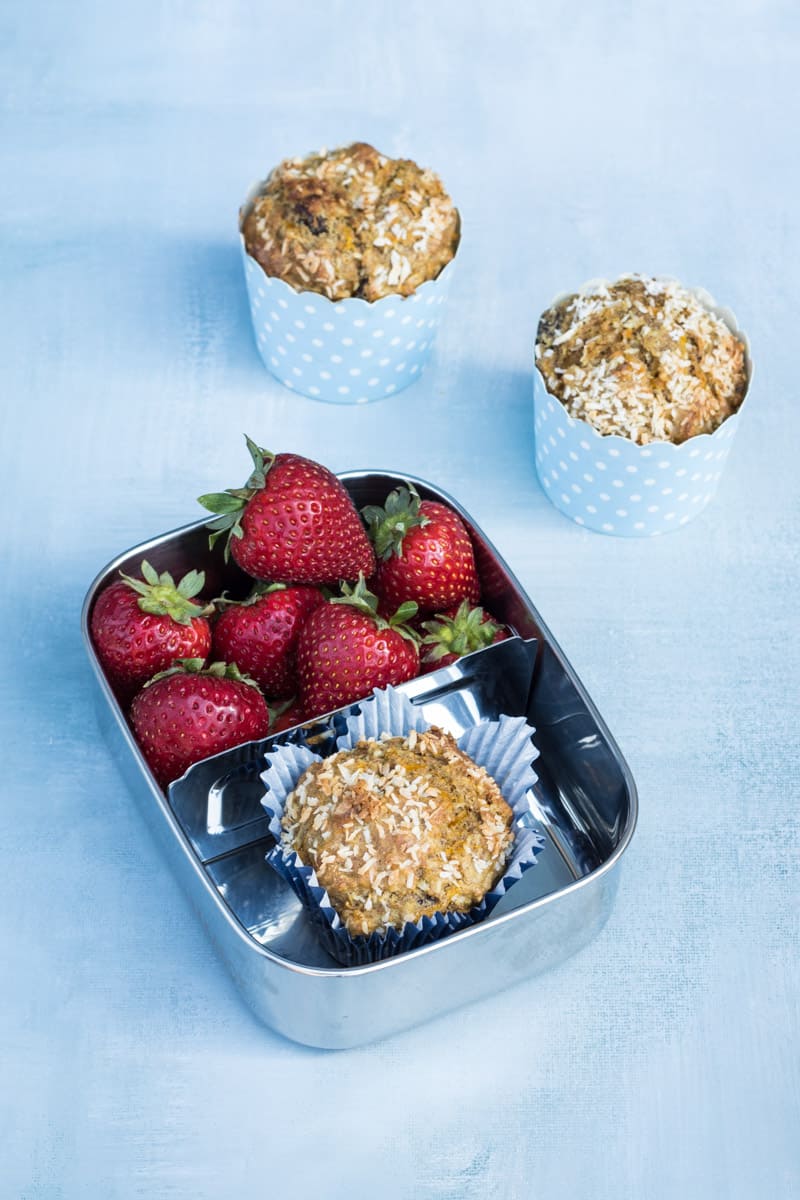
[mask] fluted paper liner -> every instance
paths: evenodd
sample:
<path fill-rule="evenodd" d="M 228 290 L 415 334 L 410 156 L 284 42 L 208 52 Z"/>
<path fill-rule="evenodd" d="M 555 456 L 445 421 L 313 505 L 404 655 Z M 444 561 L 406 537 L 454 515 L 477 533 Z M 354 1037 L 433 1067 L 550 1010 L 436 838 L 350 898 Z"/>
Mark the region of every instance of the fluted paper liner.
<path fill-rule="evenodd" d="M 266 857 L 271 866 L 290 884 L 315 921 L 326 948 L 342 965 L 362 965 L 411 949 L 484 919 L 512 884 L 534 864 L 546 841 L 538 831 L 530 808 L 529 793 L 537 779 L 531 763 L 539 754 L 531 740 L 535 730 L 521 717 L 501 716 L 498 721 L 482 722 L 466 730 L 458 740 L 458 746 L 493 777 L 512 810 L 515 839 L 502 876 L 479 904 L 466 913 L 438 913 L 400 928 L 356 938 L 348 933 L 312 868 L 301 863 L 295 851 L 283 847 L 281 823 L 286 798 L 308 765 L 322 758 L 305 746 L 292 744 L 273 746 L 267 754 L 267 768 L 261 776 L 267 790 L 262 802 L 270 819 L 269 827 L 276 844 Z M 337 750 L 351 748 L 361 739 L 378 739 L 384 732 L 396 737 L 430 727 L 421 710 L 393 688 L 387 688 L 357 705 L 346 720 L 346 731 L 336 741 Z"/>

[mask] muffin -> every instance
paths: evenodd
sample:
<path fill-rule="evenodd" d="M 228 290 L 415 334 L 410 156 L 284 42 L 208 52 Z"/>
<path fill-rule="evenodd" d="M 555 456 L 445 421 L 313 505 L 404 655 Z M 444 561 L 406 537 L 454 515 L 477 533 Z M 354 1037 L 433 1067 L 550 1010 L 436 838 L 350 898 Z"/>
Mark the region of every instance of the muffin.
<path fill-rule="evenodd" d="M 242 231 L 247 252 L 261 265 L 268 276 L 281 279 L 298 292 L 317 292 L 334 301 L 357 296 L 371 303 L 389 295 L 410 296 L 424 282 L 435 279 L 455 254 L 459 239 L 459 215 L 437 175 L 409 160 L 388 158 L 366 143 L 355 143 L 341 149 L 286 160 L 273 170 L 244 217 Z"/>
<path fill-rule="evenodd" d="M 340 964 L 350 967 L 374 962 L 417 948 L 484 920 L 510 888 L 534 865 L 546 844 L 531 810 L 531 793 L 536 784 L 534 731 L 522 717 L 501 716 L 469 727 L 455 740 L 427 723 L 423 711 L 399 690 L 387 686 L 349 710 L 332 756 L 324 760 L 302 741 L 272 745 L 266 757 L 264 805 L 274 843 L 265 860 L 289 884 L 303 904 L 322 944 Z"/>
<path fill-rule="evenodd" d="M 540 319 L 535 355 L 534 386 L 535 463 L 539 481 L 552 504 L 575 523 L 596 532 L 629 537 L 655 536 L 680 528 L 701 513 L 714 496 L 738 428 L 753 375 L 748 343 L 732 312 L 718 304 L 704 289 L 686 289 L 673 279 L 631 276 L 612 281 L 592 281 L 568 296 L 557 297 Z"/>
<path fill-rule="evenodd" d="M 477 905 L 501 877 L 514 841 L 513 812 L 491 775 L 460 749 L 453 737 L 435 726 L 423 731 L 410 730 L 407 735 L 364 740 L 308 767 L 286 800 L 281 824 L 284 848 L 294 850 L 303 864 L 311 866 L 350 936 L 363 936 L 414 923 L 436 913 L 466 913 Z"/>
<path fill-rule="evenodd" d="M 692 437 L 712 433 L 740 407 L 747 389 L 748 373 L 744 343 L 721 318 L 676 281 L 630 275 L 611 283 L 597 282 L 556 302 L 540 317 L 535 360 L 549 393 L 559 399 L 570 417 L 588 422 L 601 436 L 618 435 L 640 445 L 658 441 L 680 445 Z"/>

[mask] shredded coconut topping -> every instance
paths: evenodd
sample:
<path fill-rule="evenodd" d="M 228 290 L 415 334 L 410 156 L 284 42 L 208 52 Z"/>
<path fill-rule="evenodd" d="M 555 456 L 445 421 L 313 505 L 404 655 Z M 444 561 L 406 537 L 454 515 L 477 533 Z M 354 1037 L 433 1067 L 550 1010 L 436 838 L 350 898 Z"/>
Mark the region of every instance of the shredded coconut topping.
<path fill-rule="evenodd" d="M 423 732 L 411 731 L 406 738 L 386 736 L 377 741 L 367 740 L 308 767 L 287 799 L 282 822 L 283 845 L 294 849 L 303 863 L 313 866 L 333 905 L 350 933 L 360 934 L 402 925 L 439 911 L 466 911 L 478 903 L 500 876 L 513 844 L 512 812 L 493 779 L 460 750 L 450 735 L 435 727 Z"/>
<path fill-rule="evenodd" d="M 372 301 L 388 294 L 409 295 L 422 283 L 437 276 L 456 252 L 460 229 L 459 214 L 437 176 L 408 160 L 389 159 L 364 142 L 340 149 L 283 161 L 270 175 L 243 225 L 246 247 L 270 275 L 278 276 L 297 289 L 319 291 L 333 301 L 352 295 Z"/>
<path fill-rule="evenodd" d="M 596 283 L 558 303 L 544 313 L 539 324 L 536 350 L 537 364 L 549 391 L 560 400 L 571 416 L 588 421 L 600 434 L 619 434 L 641 444 L 659 440 L 680 443 L 700 433 L 711 433 L 740 406 L 747 389 L 747 368 L 743 344 L 720 317 L 706 309 L 694 295 L 674 282 L 635 276 L 623 277 L 614 284 Z"/>

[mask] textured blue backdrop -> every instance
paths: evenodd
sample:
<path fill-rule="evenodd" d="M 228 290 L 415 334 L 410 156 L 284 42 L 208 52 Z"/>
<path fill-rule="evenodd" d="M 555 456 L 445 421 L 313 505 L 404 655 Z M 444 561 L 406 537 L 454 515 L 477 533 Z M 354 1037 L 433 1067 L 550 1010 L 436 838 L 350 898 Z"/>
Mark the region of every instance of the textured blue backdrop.
<path fill-rule="evenodd" d="M 1 1196 L 24 1198 L 276 1195 L 483 1200 L 532 1196 L 789 1198 L 799 1195 L 797 690 L 797 237 L 800 25 L 791 0 L 690 3 L 339 3 L 149 0 L 129 6 L 18 0 L 0 9 L 0 272 L 0 404 L 4 491 L 2 621 L 3 864 L 0 873 Z M 93 573 L 120 549 L 196 517 L 195 496 L 241 480 L 245 429 L 262 444 L 318 457 L 335 470 L 377 465 L 425 476 L 458 496 L 507 557 L 579 671 L 626 752 L 641 789 L 642 815 L 610 924 L 588 949 L 553 973 L 386 1043 L 338 1055 L 299 1049 L 258 1026 L 245 1008 L 135 811 L 94 723 L 77 615 Z M 737 313 L 753 344 L 757 383 L 714 504 L 679 533 L 651 541 L 614 540 L 581 530 L 550 507 L 534 476 L 530 364 L 536 316 L 557 290 L 634 268 L 703 285 Z M 253 340 L 236 232 L 237 207 L 249 184 L 283 155 L 358 138 L 437 167 L 463 211 L 463 246 L 446 317 L 426 376 L 397 398 L 358 408 L 326 406 L 288 393 L 264 371 Z"/>

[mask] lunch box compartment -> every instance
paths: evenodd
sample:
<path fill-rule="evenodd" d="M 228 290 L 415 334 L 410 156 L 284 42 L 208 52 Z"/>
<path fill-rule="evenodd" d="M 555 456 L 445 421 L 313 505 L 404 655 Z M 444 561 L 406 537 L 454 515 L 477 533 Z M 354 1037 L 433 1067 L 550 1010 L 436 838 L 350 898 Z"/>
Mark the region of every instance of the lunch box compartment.
<path fill-rule="evenodd" d="M 629 769 L 590 698 L 528 597 L 483 533 L 453 499 L 426 482 L 412 478 L 422 497 L 446 502 L 459 512 L 473 536 L 486 606 L 517 635 L 400 686 L 427 719 L 456 733 L 479 721 L 496 719 L 501 712 L 525 717 L 534 728 L 536 781 L 530 805 L 546 844 L 534 868 L 524 873 L 485 920 L 423 947 L 365 966 L 344 968 L 328 956 L 293 891 L 264 861 L 272 844 L 262 803 L 264 754 L 274 740 L 306 741 L 319 753 L 331 752 L 349 708 L 261 742 L 249 743 L 196 764 L 164 794 L 149 771 L 98 662 L 88 633 L 94 597 L 122 571 L 138 574 L 143 559 L 177 577 L 191 569 L 205 569 L 208 594 L 246 595 L 251 581 L 217 549 L 209 551 L 206 523 L 200 522 L 140 545 L 109 564 L 91 585 L 83 609 L 84 638 L 97 685 L 98 719 L 131 789 L 246 1001 L 267 1025 L 294 1040 L 318 1047 L 339 1048 L 370 1042 L 525 979 L 573 954 L 595 935 L 608 918 L 616 891 L 620 858 L 632 836 L 637 816 L 636 790 Z M 389 491 L 410 477 L 375 471 L 340 475 L 358 507 L 383 501 Z"/>

